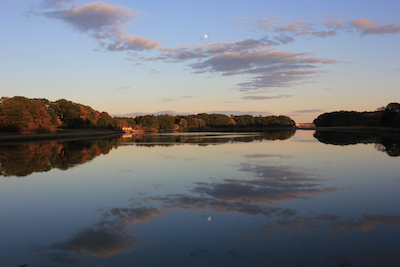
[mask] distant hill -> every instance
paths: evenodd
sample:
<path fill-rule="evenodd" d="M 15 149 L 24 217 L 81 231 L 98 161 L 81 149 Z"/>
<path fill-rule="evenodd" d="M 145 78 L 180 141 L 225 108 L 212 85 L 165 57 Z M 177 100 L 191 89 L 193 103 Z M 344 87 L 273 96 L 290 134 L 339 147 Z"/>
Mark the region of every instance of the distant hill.
<path fill-rule="evenodd" d="M 157 115 L 162 115 L 167 114 L 176 116 L 177 115 L 187 115 L 196 114 L 192 112 L 178 112 L 171 110 L 163 110 L 165 111 L 160 111 L 152 113 L 135 112 L 124 114 L 110 114 L 111 116 L 120 117 L 131 117 L 142 116 L 150 114 Z M 232 115 L 242 115 L 247 114 L 245 115 L 260 116 L 268 116 L 273 115 L 269 112 L 261 111 L 237 111 L 233 110 L 231 111 L 227 110 L 229 111 L 224 110 L 226 111 L 207 111 L 203 113 L 212 114 L 221 114 L 229 116 Z"/>

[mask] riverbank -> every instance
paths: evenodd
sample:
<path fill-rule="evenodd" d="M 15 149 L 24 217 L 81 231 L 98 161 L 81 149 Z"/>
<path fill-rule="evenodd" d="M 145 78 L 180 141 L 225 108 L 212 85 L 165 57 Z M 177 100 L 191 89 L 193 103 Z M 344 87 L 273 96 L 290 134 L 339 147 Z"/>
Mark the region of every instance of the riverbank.
<path fill-rule="evenodd" d="M 18 133 L 0 132 L 0 144 L 14 143 L 23 142 L 46 141 L 64 141 L 85 140 L 95 138 L 104 138 L 122 134 L 124 133 L 110 130 L 94 129 L 57 129 L 56 133 L 37 133 L 33 132 L 23 133 Z"/>
<path fill-rule="evenodd" d="M 60 141 L 65 141 L 84 140 L 96 138 L 105 138 L 124 134 L 124 132 L 112 131 L 113 130 L 91 129 L 57 129 L 57 132 L 53 133 L 14 133 L 0 132 L 0 144 L 27 142 Z M 217 131 L 222 132 L 252 132 L 275 131 L 302 130 L 325 131 L 348 132 L 362 132 L 387 137 L 400 137 L 400 129 L 394 128 L 377 127 L 355 126 L 337 126 L 335 127 L 295 127 L 297 128 L 289 127 L 245 127 L 203 129 L 196 129 L 195 132 L 213 132 Z M 126 133 L 134 135 L 148 133 L 147 131 L 141 130 L 136 130 Z M 174 131 L 160 131 L 163 132 L 176 132 Z"/>

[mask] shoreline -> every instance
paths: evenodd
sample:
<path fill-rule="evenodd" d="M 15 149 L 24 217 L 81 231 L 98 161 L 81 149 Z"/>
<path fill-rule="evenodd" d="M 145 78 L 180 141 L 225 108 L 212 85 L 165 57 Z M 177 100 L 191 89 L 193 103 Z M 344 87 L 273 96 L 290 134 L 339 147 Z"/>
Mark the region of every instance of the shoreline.
<path fill-rule="evenodd" d="M 20 133 L 0 132 L 0 144 L 4 144 L 24 142 L 62 141 L 74 141 L 91 139 L 96 138 L 104 138 L 126 134 L 144 134 L 149 131 L 133 131 L 132 133 L 126 132 L 97 129 L 59 129 L 54 133 Z M 400 129 L 394 128 L 359 126 L 335 126 L 333 127 L 254 127 L 232 128 L 197 129 L 198 132 L 211 132 L 215 131 L 232 132 L 261 132 L 265 131 L 298 130 L 328 131 L 345 132 L 361 132 L 373 134 L 377 134 L 382 136 L 393 137 L 395 136 L 400 137 Z M 165 130 L 157 132 L 174 132 L 174 131 Z M 188 131 L 192 132 L 193 130 Z"/>
<path fill-rule="evenodd" d="M 0 144 L 11 144 L 31 142 L 36 142 L 59 141 L 75 141 L 91 139 L 96 138 L 105 138 L 124 134 L 121 132 L 109 130 L 91 129 L 59 129 L 54 133 L 20 133 L 0 132 Z"/>

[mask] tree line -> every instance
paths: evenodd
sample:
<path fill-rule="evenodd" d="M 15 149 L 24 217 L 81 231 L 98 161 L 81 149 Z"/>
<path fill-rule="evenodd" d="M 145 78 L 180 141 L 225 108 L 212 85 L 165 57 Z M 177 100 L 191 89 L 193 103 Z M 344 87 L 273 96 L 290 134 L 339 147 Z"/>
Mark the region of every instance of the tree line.
<path fill-rule="evenodd" d="M 100 112 L 88 106 L 62 99 L 53 102 L 46 99 L 31 99 L 20 96 L 16 96 L 11 98 L 3 96 L 0 100 L 0 131 L 7 132 L 53 132 L 57 128 L 80 129 L 90 128 L 120 130 L 127 127 L 139 130 L 151 130 L 155 131 L 164 130 L 179 130 L 202 129 L 216 128 L 277 127 L 294 127 L 295 123 L 291 118 L 284 116 L 258 116 L 254 117 L 250 115 L 232 116 L 221 114 L 210 114 L 202 113 L 195 115 L 148 115 L 132 117 L 112 117 L 106 112 Z"/>
<path fill-rule="evenodd" d="M 337 111 L 323 114 L 317 117 L 314 121 L 315 126 L 320 127 L 347 126 L 366 126 L 387 127 L 400 128 L 400 103 L 389 103 L 387 106 L 379 108 L 375 111 L 367 112 L 345 111 Z"/>
<path fill-rule="evenodd" d="M 114 119 L 106 112 L 99 112 L 87 106 L 63 99 L 52 102 L 46 99 L 31 99 L 19 96 L 16 96 L 11 98 L 3 97 L 0 100 L 0 131 L 15 132 L 52 132 L 57 128 L 67 128 L 71 129 L 88 128 L 111 129 L 116 129 Z"/>

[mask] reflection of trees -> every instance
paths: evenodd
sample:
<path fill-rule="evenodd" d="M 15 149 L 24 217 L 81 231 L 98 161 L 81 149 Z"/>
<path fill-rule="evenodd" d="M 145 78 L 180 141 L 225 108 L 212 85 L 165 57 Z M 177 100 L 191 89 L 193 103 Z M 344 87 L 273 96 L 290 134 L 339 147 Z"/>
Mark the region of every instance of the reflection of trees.
<path fill-rule="evenodd" d="M 196 134 L 187 135 L 183 134 L 172 134 L 164 135 L 160 134 L 144 135 L 140 135 L 132 136 L 128 138 L 121 138 L 120 142 L 126 142 L 139 143 L 140 145 L 151 146 L 158 145 L 169 146 L 178 143 L 201 144 L 207 145 L 208 144 L 213 144 L 235 142 L 249 142 L 267 140 L 284 140 L 288 139 L 294 135 L 295 131 L 289 130 L 283 131 L 274 131 L 260 132 L 255 134 L 253 133 L 250 134 L 241 132 L 242 133 L 231 133 L 227 132 L 223 133 L 217 133 L 207 132 Z"/>
<path fill-rule="evenodd" d="M 365 144 L 375 144 L 375 148 L 379 151 L 386 152 L 389 156 L 394 157 L 400 156 L 400 137 L 384 137 L 381 135 L 375 133 L 361 132 L 355 132 L 333 131 L 316 131 L 313 136 L 321 142 L 326 144 L 341 145 L 349 145 L 362 143 Z"/>
<path fill-rule="evenodd" d="M 45 143 L 31 143 L 25 144 L 0 146 L 0 170 L 2 175 L 7 176 L 26 176 L 36 172 L 43 172 L 48 171 L 54 168 L 65 170 L 78 164 L 82 164 L 91 160 L 101 154 L 107 154 L 112 148 L 114 144 L 108 140 L 102 141 L 84 141 L 59 143 L 55 142 Z"/>
<path fill-rule="evenodd" d="M 396 157 L 400 156 L 400 141 L 396 141 L 392 139 L 388 138 L 382 138 L 381 143 L 377 143 L 375 144 L 375 148 L 379 151 L 387 153 L 388 155 L 392 157 Z"/>
<path fill-rule="evenodd" d="M 59 149 L 61 145 L 57 143 L 53 142 L 51 143 L 33 143 L 21 145 L 16 145 L 0 146 L 0 152 L 1 174 L 5 176 L 25 176 L 35 172 L 39 172 L 48 171 L 52 168 L 49 163 L 51 159 L 57 154 Z"/>
<path fill-rule="evenodd" d="M 172 146 L 176 144 L 196 144 L 200 145 L 215 144 L 219 144 L 231 142 L 252 142 L 256 140 L 283 140 L 291 137 L 295 131 L 272 131 L 270 132 L 264 132 L 257 135 L 251 134 L 224 133 L 189 135 L 175 134 L 177 135 L 141 135 L 129 138 L 105 139 L 97 141 L 80 141 L 57 143 L 58 142 L 40 143 L 33 143 L 9 145 L 0 146 L 0 173 L 4 176 L 26 176 L 36 172 L 44 172 L 56 168 L 63 170 L 67 170 L 73 166 L 87 162 L 102 154 L 106 154 L 115 146 L 119 143 L 133 142 L 145 146 Z"/>

